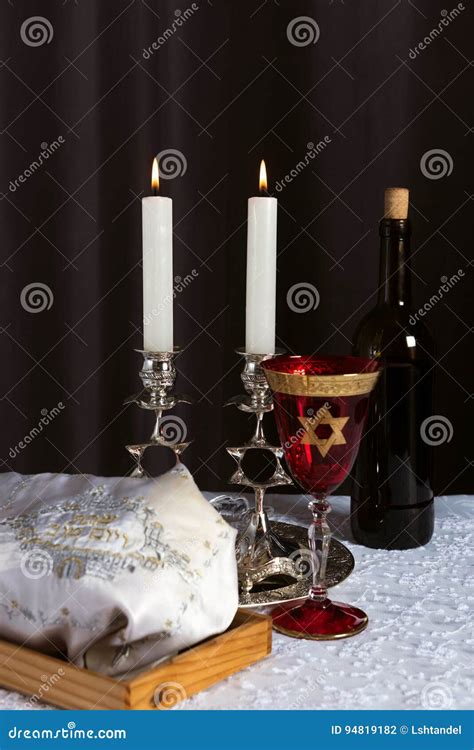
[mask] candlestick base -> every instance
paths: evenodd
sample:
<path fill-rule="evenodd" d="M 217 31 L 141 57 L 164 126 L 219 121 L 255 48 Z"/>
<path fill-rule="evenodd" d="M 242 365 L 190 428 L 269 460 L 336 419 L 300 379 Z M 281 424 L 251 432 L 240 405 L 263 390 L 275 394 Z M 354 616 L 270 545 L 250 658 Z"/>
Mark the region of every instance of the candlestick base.
<path fill-rule="evenodd" d="M 139 408 L 154 412 L 155 418 L 153 430 L 149 439 L 142 443 L 126 445 L 126 449 L 135 461 L 135 467 L 130 476 L 135 477 L 145 477 L 145 471 L 142 465 L 142 461 L 146 450 L 153 447 L 162 447 L 169 448 L 174 454 L 178 463 L 181 455 L 191 442 L 186 439 L 187 432 L 185 423 L 178 417 L 163 417 L 163 412 L 170 410 L 180 403 L 192 404 L 192 400 L 189 396 L 172 393 L 176 378 L 176 370 L 173 359 L 179 354 L 179 349 L 175 347 L 173 352 L 152 352 L 144 350 L 135 350 L 143 355 L 144 362 L 139 374 L 144 387 L 142 391 L 125 399 L 124 404 L 136 404 Z"/>
<path fill-rule="evenodd" d="M 270 523 L 264 507 L 265 494 L 266 490 L 273 487 L 292 484 L 292 480 L 282 466 L 283 449 L 272 445 L 267 441 L 263 429 L 263 416 L 273 410 L 273 400 L 261 362 L 276 355 L 248 353 L 239 348 L 237 352 L 245 358 L 245 365 L 241 377 L 246 394 L 233 397 L 224 406 L 233 405 L 243 412 L 255 414 L 256 420 L 255 432 L 247 443 L 241 446 L 226 448 L 229 455 L 236 461 L 237 467 L 229 483 L 253 488 L 255 496 L 255 509 L 244 513 L 240 524 L 241 530 L 238 535 L 236 545 L 240 591 L 245 595 L 267 579 L 277 576 L 285 576 L 299 581 L 305 574 L 301 567 L 301 556 L 298 545 L 276 533 Z M 264 482 L 255 481 L 248 477 L 242 465 L 247 452 L 257 449 L 271 453 L 275 462 L 275 468 L 272 476 Z"/>
<path fill-rule="evenodd" d="M 271 528 L 277 533 L 278 537 L 291 541 L 294 548 L 298 550 L 298 564 L 303 575 L 296 581 L 287 575 L 266 578 L 261 585 L 255 583 L 255 590 L 247 593 L 241 590 L 239 594 L 239 608 L 253 608 L 288 603 L 293 603 L 294 607 L 298 601 L 303 601 L 307 598 L 308 590 L 312 576 L 311 553 L 308 547 L 308 532 L 306 527 L 286 523 L 272 519 Z M 354 559 L 351 553 L 341 542 L 333 538 L 330 543 L 326 573 L 326 583 L 328 588 L 338 585 L 350 575 L 354 567 Z M 249 510 L 247 499 L 243 496 L 220 495 L 213 498 L 210 502 L 229 524 L 235 528 L 242 528 L 242 516 Z M 268 507 L 268 515 L 272 516 L 273 508 Z"/>

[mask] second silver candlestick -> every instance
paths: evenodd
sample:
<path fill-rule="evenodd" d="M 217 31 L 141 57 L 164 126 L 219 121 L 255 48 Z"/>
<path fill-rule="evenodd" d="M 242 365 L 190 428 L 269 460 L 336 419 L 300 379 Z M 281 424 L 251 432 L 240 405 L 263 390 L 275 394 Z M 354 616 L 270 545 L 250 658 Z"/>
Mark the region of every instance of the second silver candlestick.
<path fill-rule="evenodd" d="M 241 377 L 246 393 L 232 398 L 225 405 L 234 405 L 243 412 L 254 414 L 256 419 L 255 431 L 249 441 L 240 446 L 227 448 L 228 452 L 236 462 L 237 467 L 229 481 L 233 484 L 249 487 L 254 490 L 255 506 L 244 515 L 236 546 L 240 588 L 243 593 L 249 593 L 253 587 L 269 578 L 282 575 L 299 580 L 303 575 L 299 557 L 300 545 L 282 537 L 275 532 L 265 510 L 265 491 L 270 488 L 292 484 L 292 481 L 282 465 L 283 451 L 281 447 L 271 445 L 266 439 L 263 428 L 263 419 L 265 414 L 273 410 L 273 401 L 261 362 L 276 355 L 272 354 L 252 354 L 239 349 L 236 351 L 244 357 L 245 365 Z M 275 463 L 274 471 L 271 477 L 264 481 L 254 480 L 248 477 L 243 467 L 243 460 L 249 452 L 256 450 L 270 452 Z"/>

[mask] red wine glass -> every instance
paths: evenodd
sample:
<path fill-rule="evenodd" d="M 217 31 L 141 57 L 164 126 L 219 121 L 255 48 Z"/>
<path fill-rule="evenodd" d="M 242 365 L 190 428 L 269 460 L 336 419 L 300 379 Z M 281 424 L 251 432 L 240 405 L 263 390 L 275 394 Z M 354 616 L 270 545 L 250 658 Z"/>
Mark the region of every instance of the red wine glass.
<path fill-rule="evenodd" d="M 346 356 L 328 357 L 283 355 L 264 361 L 262 365 L 273 393 L 277 427 L 287 463 L 295 480 L 312 497 L 308 506 L 314 518 L 308 532 L 313 582 L 304 604 L 293 608 L 281 607 L 273 612 L 273 623 L 276 630 L 297 638 L 316 639 L 333 639 L 355 635 L 366 627 L 368 619 L 363 611 L 351 605 L 331 601 L 328 597 L 325 579 L 331 533 L 326 518 L 331 509 L 327 498 L 344 480 L 354 464 L 367 414 L 370 394 L 378 378 L 379 363 L 375 360 Z"/>

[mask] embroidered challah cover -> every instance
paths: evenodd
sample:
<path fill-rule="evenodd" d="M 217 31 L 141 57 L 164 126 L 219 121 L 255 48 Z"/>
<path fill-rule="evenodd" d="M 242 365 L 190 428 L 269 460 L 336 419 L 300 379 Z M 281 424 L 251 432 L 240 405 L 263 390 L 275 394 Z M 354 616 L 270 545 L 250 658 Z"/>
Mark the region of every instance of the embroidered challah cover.
<path fill-rule="evenodd" d="M 188 470 L 181 464 L 157 479 L 103 478 L 93 476 L 46 474 L 23 476 L 13 473 L 3 474 L 0 493 L 0 637 L 35 649 L 62 656 L 77 664 L 109 674 L 120 674 L 141 668 L 226 629 L 234 617 L 239 600 L 234 546 L 236 534 L 202 495 Z"/>

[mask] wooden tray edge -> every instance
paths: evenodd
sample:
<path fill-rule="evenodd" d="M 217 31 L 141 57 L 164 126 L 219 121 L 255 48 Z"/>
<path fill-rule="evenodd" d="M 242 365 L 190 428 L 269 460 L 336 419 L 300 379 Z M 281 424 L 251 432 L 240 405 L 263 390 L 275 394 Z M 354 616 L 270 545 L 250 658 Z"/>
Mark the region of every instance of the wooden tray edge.
<path fill-rule="evenodd" d="M 112 710 L 156 709 L 171 708 L 178 702 L 206 688 L 265 657 L 271 652 L 272 633 L 271 618 L 267 616 L 245 610 L 238 610 L 228 630 L 199 643 L 151 669 L 140 674 L 129 680 L 121 680 L 79 667 L 63 660 L 5 640 L 0 640 L 0 685 L 33 698 L 32 703 L 43 702 L 62 708 L 94 710 Z M 177 691 L 175 700 L 168 705 L 154 705 L 151 699 L 169 674 L 177 674 L 176 684 L 182 688 L 182 692 Z M 207 673 L 193 672 L 193 664 L 201 660 L 207 663 Z M 43 677 L 65 673 L 57 682 L 45 686 Z M 184 669 L 184 678 L 178 671 Z"/>

